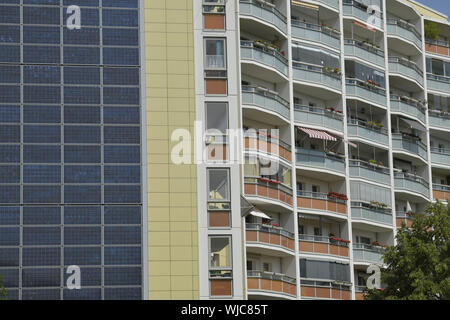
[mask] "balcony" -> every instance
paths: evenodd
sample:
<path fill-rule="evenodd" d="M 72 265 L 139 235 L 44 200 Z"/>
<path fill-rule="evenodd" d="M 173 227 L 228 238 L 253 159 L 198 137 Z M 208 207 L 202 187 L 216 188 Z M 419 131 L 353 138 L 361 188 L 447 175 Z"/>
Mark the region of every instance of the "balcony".
<path fill-rule="evenodd" d="M 247 284 L 248 294 L 268 293 L 279 294 L 292 298 L 296 298 L 296 279 L 282 274 L 271 273 L 267 272 L 259 271 L 247 270 Z"/>
<path fill-rule="evenodd" d="M 438 200 L 450 202 L 450 185 L 447 185 L 433 184 L 433 198 Z"/>
<path fill-rule="evenodd" d="M 418 156 L 427 162 L 427 149 L 426 145 L 417 138 L 405 134 L 399 133 L 392 133 L 392 147 L 394 151 L 401 151 L 409 153 Z"/>
<path fill-rule="evenodd" d="M 283 205 L 292 206 L 293 202 L 292 189 L 289 187 L 284 185 L 277 181 L 268 180 L 263 178 L 255 177 L 245 177 L 245 194 L 251 197 L 253 196 L 264 199 L 277 202 Z"/>
<path fill-rule="evenodd" d="M 389 137 L 386 129 L 385 129 L 378 124 L 370 122 L 371 123 L 353 119 L 349 119 L 348 126 L 348 137 L 360 138 L 364 141 L 370 141 L 374 143 L 381 144 L 388 148 L 389 145 Z"/>
<path fill-rule="evenodd" d="M 396 212 L 396 224 L 397 228 L 403 227 L 402 226 L 402 224 L 405 223 L 406 227 L 409 228 L 412 226 L 412 218 L 411 214 L 407 213 L 402 211 L 403 212 Z"/>
<path fill-rule="evenodd" d="M 396 36 L 400 37 L 409 42 L 411 42 L 416 46 L 419 51 L 422 51 L 422 41 L 421 34 L 416 30 L 415 26 L 407 22 L 399 20 L 391 19 L 387 19 L 387 30 L 389 36 Z"/>
<path fill-rule="evenodd" d="M 270 247 L 275 250 L 282 249 L 294 251 L 294 234 L 290 232 L 277 227 L 268 225 L 246 223 L 246 238 L 247 244 L 258 244 Z"/>
<path fill-rule="evenodd" d="M 285 121 L 289 121 L 290 117 L 289 102 L 281 97 L 278 93 L 268 90 L 264 88 L 253 86 L 246 86 L 242 85 L 242 101 L 243 105 L 253 106 L 264 109 L 277 114 L 285 119 Z"/>
<path fill-rule="evenodd" d="M 423 104 L 417 100 L 405 96 L 401 97 L 397 95 L 390 95 L 390 104 L 391 112 L 396 112 L 408 115 L 424 123 L 425 123 L 425 108 Z"/>
<path fill-rule="evenodd" d="M 337 155 L 328 154 L 322 151 L 310 150 L 305 149 L 301 148 L 296 148 L 296 163 L 298 166 L 307 167 L 313 168 L 321 170 L 331 171 L 331 173 L 341 175 L 345 175 L 345 164 L 344 157 L 336 154 Z"/>
<path fill-rule="evenodd" d="M 322 4 L 330 7 L 336 10 L 339 10 L 339 0 L 318 0 L 315 2 L 318 2 Z"/>
<path fill-rule="evenodd" d="M 387 106 L 386 91 L 385 89 L 358 79 L 346 79 L 346 96 L 353 96 L 358 98 L 364 101 L 385 107 Z"/>
<path fill-rule="evenodd" d="M 360 2 L 351 0 L 343 0 L 343 14 L 347 16 L 351 16 L 365 22 L 371 20 L 373 16 L 372 14 L 369 14 L 367 6 L 361 4 Z M 383 25 L 382 20 L 378 28 L 383 29 Z M 381 21 L 383 18 L 382 13 L 380 17 Z"/>
<path fill-rule="evenodd" d="M 355 286 L 355 300 L 364 300 L 364 290 L 367 288 L 364 286 Z"/>
<path fill-rule="evenodd" d="M 369 222 L 386 225 L 390 227 L 393 224 L 392 211 L 393 210 L 379 206 L 366 203 L 358 202 L 353 202 L 352 200 L 351 206 L 351 210 L 352 220 L 356 221 L 365 222 Z"/>
<path fill-rule="evenodd" d="M 439 129 L 450 130 L 450 113 L 440 111 L 432 109 L 428 109 L 429 119 L 429 126 L 439 128 Z"/>
<path fill-rule="evenodd" d="M 354 243 L 353 246 L 353 258 L 355 263 L 360 262 L 370 264 L 374 263 L 380 265 L 384 264 L 382 256 L 384 255 L 385 248 L 379 246 L 371 245 L 360 243 Z"/>
<path fill-rule="evenodd" d="M 448 42 L 444 41 L 428 39 L 425 39 L 426 44 L 425 45 L 426 52 L 434 54 L 446 56 L 450 56 L 450 45 Z"/>
<path fill-rule="evenodd" d="M 432 165 L 437 165 L 446 166 L 446 167 L 450 166 L 450 149 L 435 148 L 431 148 L 431 161 Z"/>
<path fill-rule="evenodd" d="M 443 92 L 447 94 L 450 92 L 450 77 L 447 77 L 433 74 L 427 73 L 427 80 L 428 90 L 433 90 Z"/>
<path fill-rule="evenodd" d="M 319 236 L 300 234 L 299 237 L 299 251 L 305 253 L 311 253 L 325 255 L 330 255 L 339 257 L 348 258 L 349 256 L 349 241 L 345 241 L 341 239 L 330 237 Z"/>
<path fill-rule="evenodd" d="M 301 298 L 324 299 L 351 300 L 351 284 L 338 284 L 337 282 L 329 281 L 312 280 L 300 279 L 301 289 Z"/>
<path fill-rule="evenodd" d="M 407 173 L 401 172 L 394 173 L 395 185 L 395 191 L 405 191 L 416 194 L 420 194 L 426 198 L 429 198 L 429 183 L 423 178 L 419 176 Z"/>
<path fill-rule="evenodd" d="M 267 23 L 276 27 L 281 33 L 286 34 L 287 32 L 287 21 L 286 16 L 273 6 L 273 8 L 269 3 L 263 4 L 259 1 L 251 0 L 239 0 L 239 14 L 242 16 L 249 16 L 263 21 Z"/>
<path fill-rule="evenodd" d="M 343 132 L 343 116 L 342 112 L 335 111 L 331 109 L 329 109 L 314 107 L 298 105 L 294 105 L 294 117 L 295 121 L 300 123 L 314 125 L 329 129 L 338 131 L 339 132 Z"/>
<path fill-rule="evenodd" d="M 346 56 L 350 56 L 357 57 L 371 63 L 375 64 L 380 67 L 385 68 L 385 62 L 384 51 L 379 49 L 368 43 L 356 40 L 350 39 L 345 39 L 344 41 L 345 45 L 344 48 Z"/>
<path fill-rule="evenodd" d="M 408 60 L 402 57 L 397 57 L 391 56 L 388 58 L 389 62 L 389 70 L 390 74 L 395 73 L 408 78 L 420 84 L 422 87 L 424 82 L 423 79 L 423 71 L 413 62 Z"/>
<path fill-rule="evenodd" d="M 280 53 L 276 49 L 272 49 L 251 41 L 241 41 L 241 60 L 246 60 L 255 62 L 276 70 L 283 75 L 287 77 L 288 71 L 288 60 Z"/>
<path fill-rule="evenodd" d="M 342 90 L 341 80 L 341 76 L 340 71 L 329 71 L 325 68 L 307 64 L 301 62 L 293 61 L 293 77 L 294 81 L 297 81 L 311 83 L 328 88 L 341 92 Z"/>
<path fill-rule="evenodd" d="M 349 160 L 350 178 L 357 178 L 374 182 L 390 186 L 391 181 L 390 180 L 390 172 L 389 168 L 383 166 L 376 163 L 372 163 L 359 160 Z"/>
<path fill-rule="evenodd" d="M 314 211 L 319 211 L 333 214 L 337 214 L 343 217 L 347 214 L 346 200 L 340 199 L 335 197 L 331 197 L 330 195 L 325 193 L 311 192 L 307 191 L 297 190 L 297 204 L 298 208 L 307 209 Z"/>
<path fill-rule="evenodd" d="M 306 40 L 319 43 L 325 46 L 340 50 L 340 32 L 334 29 L 324 26 L 317 25 L 309 23 L 306 23 L 302 21 L 293 19 L 291 22 L 292 28 L 292 37 Z"/>
<path fill-rule="evenodd" d="M 282 158 L 289 162 L 291 161 L 291 146 L 288 144 L 277 138 L 274 138 L 269 135 L 266 135 L 261 132 L 250 133 L 247 131 L 244 135 L 244 146 L 245 150 L 254 151 L 265 153 L 269 155 L 277 156 Z"/>

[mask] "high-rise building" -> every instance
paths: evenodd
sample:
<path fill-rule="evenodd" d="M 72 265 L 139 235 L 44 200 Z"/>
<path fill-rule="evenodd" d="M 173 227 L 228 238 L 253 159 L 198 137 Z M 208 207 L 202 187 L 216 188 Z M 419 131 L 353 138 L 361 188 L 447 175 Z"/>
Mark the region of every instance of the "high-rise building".
<path fill-rule="evenodd" d="M 361 299 L 371 265 L 382 265 L 383 247 L 394 245 L 397 227 L 410 223 L 412 214 L 422 212 L 431 200 L 450 200 L 450 26 L 447 16 L 412 0 L 4 0 L 0 5 L 0 275 L 11 299 Z M 77 276 L 81 279 L 81 288 L 71 288 Z"/>

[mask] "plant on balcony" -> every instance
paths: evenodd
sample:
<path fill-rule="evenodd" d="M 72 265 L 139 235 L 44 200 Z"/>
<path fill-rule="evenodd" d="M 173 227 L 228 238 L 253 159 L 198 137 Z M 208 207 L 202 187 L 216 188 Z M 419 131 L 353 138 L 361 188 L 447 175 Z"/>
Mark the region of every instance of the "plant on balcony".
<path fill-rule="evenodd" d="M 344 194 L 339 193 L 335 192 L 329 192 L 328 195 L 329 198 L 335 198 L 346 201 L 348 200 L 347 196 Z"/>
<path fill-rule="evenodd" d="M 384 165 L 385 164 L 381 161 L 378 161 L 378 166 L 379 166 L 383 167 Z"/>
<path fill-rule="evenodd" d="M 371 244 L 371 245 L 376 246 L 381 246 L 381 244 L 377 241 L 373 241 Z"/>
<path fill-rule="evenodd" d="M 373 201 L 370 201 L 370 205 L 373 207 L 380 209 L 384 209 L 388 206 L 384 203 L 382 203 L 375 201 L 371 200 Z"/>
<path fill-rule="evenodd" d="M 335 237 L 335 234 L 331 232 L 330 231 L 329 236 L 330 238 Z"/>
<path fill-rule="evenodd" d="M 275 184 L 281 184 L 281 182 L 279 181 L 266 178 L 262 177 L 259 177 L 258 180 L 262 182 L 265 182 Z"/>
<path fill-rule="evenodd" d="M 377 165 L 377 161 L 373 159 L 371 159 L 367 162 L 372 165 Z"/>
<path fill-rule="evenodd" d="M 330 240 L 333 241 L 345 243 L 347 244 L 350 243 L 350 240 L 346 240 L 341 238 L 334 237 L 330 237 Z"/>
<path fill-rule="evenodd" d="M 438 40 L 438 35 L 439 37 L 440 30 L 437 23 L 430 21 L 425 21 L 424 26 L 425 38 L 433 40 Z"/>

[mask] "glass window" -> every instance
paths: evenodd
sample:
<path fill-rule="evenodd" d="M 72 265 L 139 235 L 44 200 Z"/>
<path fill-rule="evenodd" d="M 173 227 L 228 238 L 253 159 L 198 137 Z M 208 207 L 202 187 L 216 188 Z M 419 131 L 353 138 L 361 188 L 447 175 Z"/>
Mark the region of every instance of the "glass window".
<path fill-rule="evenodd" d="M 103 26 L 112 26 L 133 27 L 137 27 L 139 19 L 138 18 L 138 10 L 117 10 L 103 9 L 102 14 L 103 22 Z"/>
<path fill-rule="evenodd" d="M 444 62 L 440 60 L 434 59 L 432 59 L 432 73 L 436 75 L 444 75 Z"/>
<path fill-rule="evenodd" d="M 130 185 L 105 185 L 104 188 L 104 203 L 114 204 L 114 203 L 118 204 L 127 203 L 132 204 L 136 204 L 141 202 L 141 191 L 140 186 Z"/>
<path fill-rule="evenodd" d="M 113 144 L 140 144 L 140 127 L 122 126 L 104 126 L 104 143 Z"/>
<path fill-rule="evenodd" d="M 139 65 L 139 49 L 129 48 L 103 48 L 103 61 L 105 65 Z"/>
<path fill-rule="evenodd" d="M 60 46 L 31 46 L 23 45 L 23 63 L 60 63 Z"/>
<path fill-rule="evenodd" d="M 119 104 L 126 105 L 139 105 L 140 101 L 139 88 L 135 88 L 113 87 L 106 87 L 103 89 L 104 103 L 106 104 L 115 105 Z"/>
<path fill-rule="evenodd" d="M 64 51 L 64 63 L 71 64 L 100 64 L 100 48 L 94 47 L 72 47 L 64 46 L 63 53 Z"/>
<path fill-rule="evenodd" d="M 222 69 L 226 68 L 225 39 L 217 39 L 205 38 L 205 69 Z"/>
<path fill-rule="evenodd" d="M 103 31 L 103 45 L 114 46 L 139 46 L 139 34 L 137 29 L 118 29 L 105 28 Z"/>
<path fill-rule="evenodd" d="M 210 237 L 210 269 L 227 269 L 231 268 L 231 237 Z"/>
<path fill-rule="evenodd" d="M 229 169 L 208 169 L 208 179 L 209 192 L 208 199 L 211 200 L 221 201 L 226 200 L 230 200 L 230 196 L 229 173 Z"/>
<path fill-rule="evenodd" d="M 206 105 L 206 115 L 207 119 L 206 124 L 206 129 L 211 130 L 220 131 L 224 136 L 227 132 L 228 126 L 228 104 L 220 102 L 207 102 Z"/>

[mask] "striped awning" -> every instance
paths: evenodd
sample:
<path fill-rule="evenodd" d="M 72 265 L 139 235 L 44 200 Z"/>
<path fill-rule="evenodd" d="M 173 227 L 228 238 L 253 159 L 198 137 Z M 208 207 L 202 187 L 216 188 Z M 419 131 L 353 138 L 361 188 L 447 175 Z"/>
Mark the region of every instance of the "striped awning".
<path fill-rule="evenodd" d="M 376 30 L 372 28 L 367 25 L 357 21 L 352 22 L 355 24 L 353 25 L 356 25 L 360 27 L 370 31 L 373 32 Z"/>
<path fill-rule="evenodd" d="M 311 129 L 307 128 L 299 127 L 299 129 L 307 134 L 310 138 L 326 140 L 335 141 L 337 141 L 337 139 L 329 134 L 323 131 Z"/>

